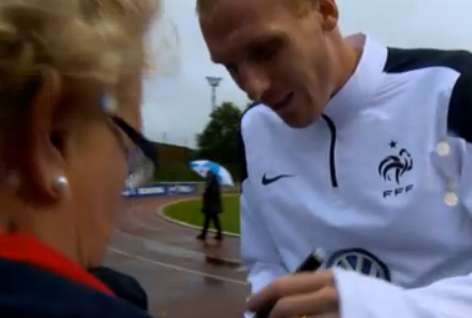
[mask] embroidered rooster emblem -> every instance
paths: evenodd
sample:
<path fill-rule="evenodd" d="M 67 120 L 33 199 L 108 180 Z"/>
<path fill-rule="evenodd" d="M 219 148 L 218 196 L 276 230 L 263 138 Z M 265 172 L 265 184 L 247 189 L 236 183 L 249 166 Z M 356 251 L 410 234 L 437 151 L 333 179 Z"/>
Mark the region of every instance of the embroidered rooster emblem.
<path fill-rule="evenodd" d="M 413 170 L 413 160 L 411 154 L 405 149 L 401 149 L 397 155 L 389 156 L 381 162 L 378 168 L 378 172 L 380 176 L 386 181 L 391 183 L 394 179 L 397 184 L 400 184 L 400 180 L 403 175 L 407 172 Z"/>

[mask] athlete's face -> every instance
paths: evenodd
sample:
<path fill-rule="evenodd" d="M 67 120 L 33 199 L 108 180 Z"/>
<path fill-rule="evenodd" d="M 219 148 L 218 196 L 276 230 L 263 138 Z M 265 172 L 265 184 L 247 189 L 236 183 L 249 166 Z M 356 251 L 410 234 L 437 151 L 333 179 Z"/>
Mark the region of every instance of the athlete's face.
<path fill-rule="evenodd" d="M 241 89 L 247 93 L 250 99 L 261 102 L 269 106 L 291 127 L 304 127 L 319 118 L 336 86 L 332 58 L 330 52 L 329 39 L 332 32 L 337 31 L 337 10 L 333 0 L 307 0 L 309 4 L 302 13 L 295 8 L 293 0 L 219 0 L 212 11 L 201 14 L 200 21 L 203 33 L 213 61 L 224 65 Z"/>

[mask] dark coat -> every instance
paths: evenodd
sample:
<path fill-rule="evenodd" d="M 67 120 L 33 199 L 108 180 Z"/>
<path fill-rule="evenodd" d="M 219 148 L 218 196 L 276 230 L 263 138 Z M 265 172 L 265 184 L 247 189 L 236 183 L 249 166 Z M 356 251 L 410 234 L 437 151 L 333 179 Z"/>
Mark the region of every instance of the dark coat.
<path fill-rule="evenodd" d="M 136 279 L 128 275 L 103 266 L 89 269 L 89 272 L 111 289 L 116 296 L 146 311 L 148 310 L 148 298 L 145 291 Z"/>
<path fill-rule="evenodd" d="M 113 297 L 63 278 L 57 275 L 24 263 L 16 262 L 0 258 L 0 317 L 17 318 L 101 318 L 105 317 L 122 318 L 151 318 L 145 312 L 121 299 Z"/>
<path fill-rule="evenodd" d="M 222 213 L 222 208 L 221 191 L 219 182 L 216 175 L 209 173 L 207 178 L 207 182 L 205 190 L 203 195 L 203 199 L 202 212 L 209 215 L 218 214 Z"/>

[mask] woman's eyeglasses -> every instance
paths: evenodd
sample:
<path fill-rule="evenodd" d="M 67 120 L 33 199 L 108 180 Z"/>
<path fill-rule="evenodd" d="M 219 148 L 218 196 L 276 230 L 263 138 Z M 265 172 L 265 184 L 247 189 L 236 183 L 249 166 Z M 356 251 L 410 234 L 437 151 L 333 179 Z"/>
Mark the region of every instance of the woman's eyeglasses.
<path fill-rule="evenodd" d="M 135 188 L 147 184 L 153 180 L 155 172 L 158 166 L 158 144 L 150 141 L 121 118 L 114 115 L 109 115 L 113 123 L 131 140 L 135 147 L 129 150 L 127 155 L 128 165 L 128 176 L 124 185 L 128 188 Z"/>
<path fill-rule="evenodd" d="M 127 136 L 133 145 L 131 148 L 126 147 L 128 168 L 128 176 L 125 182 L 125 188 L 135 188 L 147 184 L 153 180 L 155 171 L 157 170 L 158 164 L 158 144 L 148 140 L 139 132 L 130 125 L 124 120 L 118 116 L 114 115 L 118 108 L 118 102 L 111 94 L 104 94 L 100 100 L 100 107 L 113 124 Z"/>

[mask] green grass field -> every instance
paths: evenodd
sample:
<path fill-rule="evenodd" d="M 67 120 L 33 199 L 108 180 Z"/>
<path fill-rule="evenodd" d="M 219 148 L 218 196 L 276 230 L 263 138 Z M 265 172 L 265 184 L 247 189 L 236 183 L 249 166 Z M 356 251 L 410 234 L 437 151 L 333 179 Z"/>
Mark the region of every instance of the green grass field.
<path fill-rule="evenodd" d="M 200 212 L 202 203 L 200 199 L 187 201 L 171 205 L 164 209 L 164 214 L 171 218 L 191 225 L 202 226 L 204 215 Z M 240 230 L 239 203 L 239 196 L 224 196 L 223 199 L 224 213 L 221 214 L 220 217 L 224 231 L 239 234 Z"/>

